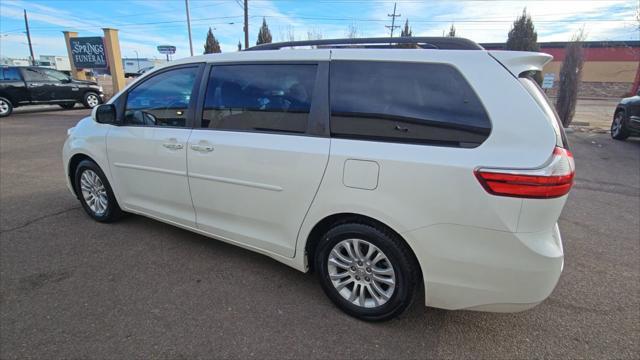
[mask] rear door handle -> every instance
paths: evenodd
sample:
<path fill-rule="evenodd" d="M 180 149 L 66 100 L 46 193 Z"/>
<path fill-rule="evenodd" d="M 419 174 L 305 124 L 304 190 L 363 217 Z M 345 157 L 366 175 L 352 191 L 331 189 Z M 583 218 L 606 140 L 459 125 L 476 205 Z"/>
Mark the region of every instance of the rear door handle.
<path fill-rule="evenodd" d="M 204 145 L 192 144 L 191 147 L 192 150 L 202 152 L 211 152 L 214 150 L 213 146 L 209 145 Z"/>
<path fill-rule="evenodd" d="M 162 146 L 171 150 L 178 150 L 183 149 L 184 146 L 182 144 L 176 143 L 163 143 Z"/>

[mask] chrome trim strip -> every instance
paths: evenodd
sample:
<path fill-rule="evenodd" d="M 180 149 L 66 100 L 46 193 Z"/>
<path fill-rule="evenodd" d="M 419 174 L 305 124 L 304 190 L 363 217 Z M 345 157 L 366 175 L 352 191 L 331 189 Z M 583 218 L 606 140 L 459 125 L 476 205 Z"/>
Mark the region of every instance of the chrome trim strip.
<path fill-rule="evenodd" d="M 189 172 L 189 177 L 219 182 L 232 184 L 244 186 L 257 188 L 265 190 L 276 191 L 282 191 L 283 189 L 282 187 L 273 185 L 259 183 L 222 177 L 207 175 L 196 173 Z"/>
<path fill-rule="evenodd" d="M 114 166 L 121 168 L 125 168 L 145 171 L 162 173 L 181 176 L 187 176 L 186 171 L 181 171 L 164 169 L 160 168 L 144 166 L 130 164 L 120 163 L 114 163 Z"/>

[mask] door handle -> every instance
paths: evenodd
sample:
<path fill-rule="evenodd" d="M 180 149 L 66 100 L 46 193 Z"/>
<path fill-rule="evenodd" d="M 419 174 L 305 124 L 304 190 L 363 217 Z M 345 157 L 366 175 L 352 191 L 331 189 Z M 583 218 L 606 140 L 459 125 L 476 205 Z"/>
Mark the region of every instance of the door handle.
<path fill-rule="evenodd" d="M 162 146 L 171 150 L 178 150 L 183 149 L 184 146 L 182 144 L 174 143 L 163 143 Z"/>
<path fill-rule="evenodd" d="M 204 145 L 192 144 L 191 147 L 192 150 L 202 152 L 211 152 L 214 150 L 213 146 L 209 145 Z"/>

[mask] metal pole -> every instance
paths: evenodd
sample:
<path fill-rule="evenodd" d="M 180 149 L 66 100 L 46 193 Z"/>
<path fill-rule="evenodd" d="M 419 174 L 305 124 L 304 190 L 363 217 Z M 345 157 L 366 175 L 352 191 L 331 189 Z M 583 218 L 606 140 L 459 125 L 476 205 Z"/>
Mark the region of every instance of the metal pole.
<path fill-rule="evenodd" d="M 248 0 L 244 0 L 244 27 L 245 45 L 245 49 L 248 48 L 249 39 L 249 35 L 248 33 L 249 29 L 248 20 Z"/>
<path fill-rule="evenodd" d="M 27 13 L 25 8 L 24 13 L 24 18 L 25 22 L 26 32 L 28 43 L 31 58 L 31 62 L 34 67 L 36 64 L 36 62 L 32 46 L 29 27 Z"/>
<path fill-rule="evenodd" d="M 136 54 L 137 63 L 138 73 L 140 70 L 140 68 L 139 55 L 137 50 L 134 50 L 134 51 Z"/>
<path fill-rule="evenodd" d="M 189 39 L 190 53 L 192 57 L 194 55 L 193 50 L 192 39 L 190 21 L 189 2 L 189 0 L 185 0 L 186 14 L 187 18 L 188 32 Z"/>

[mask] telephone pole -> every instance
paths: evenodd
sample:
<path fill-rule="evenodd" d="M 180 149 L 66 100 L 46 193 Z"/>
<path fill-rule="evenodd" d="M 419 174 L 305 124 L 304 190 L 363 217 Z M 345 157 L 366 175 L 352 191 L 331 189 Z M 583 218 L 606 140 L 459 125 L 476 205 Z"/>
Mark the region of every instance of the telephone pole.
<path fill-rule="evenodd" d="M 189 0 L 185 0 L 186 14 L 187 18 L 188 32 L 189 41 L 190 51 L 190 55 L 192 56 L 194 55 L 193 52 L 192 37 L 191 32 L 190 17 L 189 4 Z"/>
<path fill-rule="evenodd" d="M 249 35 L 248 33 L 249 29 L 248 20 L 248 0 L 244 0 L 244 33 L 245 49 L 248 48 L 249 39 Z"/>
<path fill-rule="evenodd" d="M 31 62 L 34 67 L 36 65 L 36 61 L 35 59 L 31 40 L 29 27 L 27 13 L 25 8 L 24 10 L 24 18 L 25 22 L 26 32 L 28 43 L 31 58 Z"/>
<path fill-rule="evenodd" d="M 400 14 L 396 14 L 396 3 L 394 3 L 394 7 L 393 14 L 388 14 L 388 16 L 392 18 L 392 22 L 391 26 L 387 25 L 385 25 L 385 27 L 390 29 L 390 37 L 392 38 L 395 29 L 401 27 L 396 25 L 395 24 L 395 18 L 397 17 L 401 17 L 401 15 Z"/>

